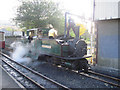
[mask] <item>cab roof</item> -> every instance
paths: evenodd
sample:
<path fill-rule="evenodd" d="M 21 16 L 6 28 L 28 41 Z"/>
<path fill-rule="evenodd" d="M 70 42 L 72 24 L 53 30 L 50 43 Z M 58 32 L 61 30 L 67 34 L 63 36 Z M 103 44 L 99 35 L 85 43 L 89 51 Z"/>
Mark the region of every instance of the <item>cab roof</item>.
<path fill-rule="evenodd" d="M 31 29 L 26 30 L 28 31 L 35 31 L 39 29 L 40 28 L 35 28 Z"/>

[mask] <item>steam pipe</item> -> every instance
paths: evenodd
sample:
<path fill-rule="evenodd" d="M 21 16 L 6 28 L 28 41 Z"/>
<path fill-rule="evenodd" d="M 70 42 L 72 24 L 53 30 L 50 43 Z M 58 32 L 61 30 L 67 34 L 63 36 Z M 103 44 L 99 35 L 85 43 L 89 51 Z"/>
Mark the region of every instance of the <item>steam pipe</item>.
<path fill-rule="evenodd" d="M 64 39 L 66 37 L 67 25 L 66 27 L 67 23 L 67 16 L 68 12 L 66 12 L 65 15 L 65 26 L 64 35 Z"/>

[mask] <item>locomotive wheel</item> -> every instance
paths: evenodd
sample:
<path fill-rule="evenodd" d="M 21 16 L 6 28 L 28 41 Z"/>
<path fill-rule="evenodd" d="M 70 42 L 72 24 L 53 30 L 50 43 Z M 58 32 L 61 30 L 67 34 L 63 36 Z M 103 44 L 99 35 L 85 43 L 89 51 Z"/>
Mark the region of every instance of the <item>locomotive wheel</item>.
<path fill-rule="evenodd" d="M 52 61 L 52 57 L 48 56 L 47 57 L 46 61 L 49 63 L 50 63 L 54 62 Z"/>
<path fill-rule="evenodd" d="M 88 73 L 88 65 L 86 63 L 84 67 L 84 72 L 87 73 Z"/>
<path fill-rule="evenodd" d="M 83 68 L 85 73 L 88 73 L 88 62 L 85 58 L 85 60 L 83 64 Z"/>
<path fill-rule="evenodd" d="M 61 64 L 61 60 L 54 57 L 52 58 L 53 62 L 52 63 L 56 65 L 60 65 Z"/>
<path fill-rule="evenodd" d="M 46 56 L 44 55 L 40 55 L 38 58 L 38 60 L 42 61 L 46 61 Z"/>
<path fill-rule="evenodd" d="M 83 72 L 88 73 L 88 61 L 86 59 L 82 59 L 81 61 L 80 59 L 79 71 L 79 72 L 83 71 L 81 72 L 85 71 Z M 85 70 L 82 70 L 83 69 Z"/>
<path fill-rule="evenodd" d="M 72 64 L 72 68 L 76 70 L 80 69 L 79 68 L 79 61 L 73 61 Z"/>

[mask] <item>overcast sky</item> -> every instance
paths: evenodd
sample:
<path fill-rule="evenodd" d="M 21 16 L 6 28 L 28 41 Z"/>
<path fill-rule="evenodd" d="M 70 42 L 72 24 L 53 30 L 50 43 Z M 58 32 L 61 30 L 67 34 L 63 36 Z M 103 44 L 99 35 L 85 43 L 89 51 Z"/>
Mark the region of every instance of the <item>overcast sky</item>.
<path fill-rule="evenodd" d="M 82 15 L 84 14 L 89 17 L 90 17 L 91 12 L 92 8 L 92 4 L 93 2 L 92 1 L 94 0 L 53 0 L 56 1 L 60 1 L 62 4 L 63 2 L 64 8 L 68 9 L 71 13 Z"/>
<path fill-rule="evenodd" d="M 52 1 L 57 1 L 58 3 L 58 1 L 62 3 L 64 7 L 65 8 L 70 10 L 70 12 L 81 15 L 85 14 L 85 15 L 89 17 L 91 15 L 91 11 L 92 7 L 91 5 L 92 1 L 91 3 L 92 0 L 54 0 Z M 18 5 L 19 5 L 21 4 L 17 1 L 19 0 L 0 0 L 0 12 L 1 10 L 0 15 L 0 23 L 3 22 L 10 22 L 10 21 L 14 16 L 15 18 L 16 9 Z"/>
<path fill-rule="evenodd" d="M 0 0 L 0 23 L 3 22 L 9 22 L 11 19 L 12 18 L 15 16 L 16 7 L 17 7 L 19 3 L 18 4 L 18 0 Z"/>

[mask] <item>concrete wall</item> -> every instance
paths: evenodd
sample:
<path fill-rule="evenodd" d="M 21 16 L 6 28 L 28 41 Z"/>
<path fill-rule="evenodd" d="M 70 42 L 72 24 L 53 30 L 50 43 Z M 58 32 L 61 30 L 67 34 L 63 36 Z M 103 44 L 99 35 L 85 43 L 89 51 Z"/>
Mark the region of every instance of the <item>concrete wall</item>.
<path fill-rule="evenodd" d="M 119 64 L 120 60 L 119 62 L 120 59 L 118 59 L 119 55 L 118 54 L 119 47 L 118 49 L 118 43 L 120 44 L 120 42 L 118 42 L 118 36 L 119 38 L 120 36 L 120 32 L 118 35 L 118 25 L 119 27 L 118 22 L 120 20 L 105 20 L 101 21 L 97 21 L 98 38 L 98 50 L 97 59 L 98 57 L 97 62 L 97 64 L 100 66 L 110 67 L 113 68 L 118 69 Z"/>

